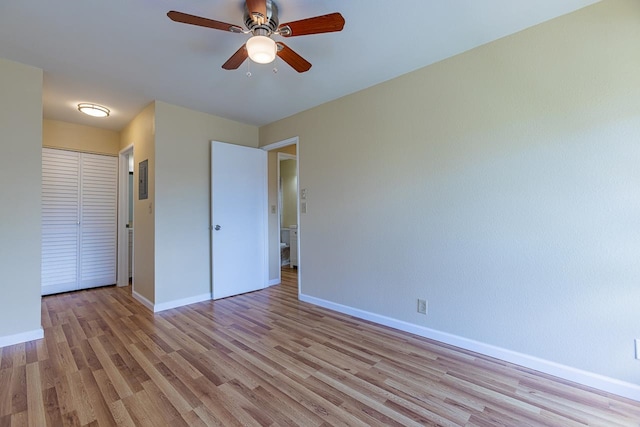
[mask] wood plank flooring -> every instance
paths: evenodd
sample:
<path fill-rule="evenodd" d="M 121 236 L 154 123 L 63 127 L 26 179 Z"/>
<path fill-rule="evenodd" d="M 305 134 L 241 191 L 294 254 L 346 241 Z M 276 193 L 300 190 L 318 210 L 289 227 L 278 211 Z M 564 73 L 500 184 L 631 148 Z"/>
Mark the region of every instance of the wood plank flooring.
<path fill-rule="evenodd" d="M 45 339 L 0 349 L 0 426 L 287 426 L 418 426 L 640 426 L 640 404 L 562 381 L 529 370 L 306 304 L 298 301 L 295 270 L 283 268 L 283 284 L 265 290 L 213 302 L 204 302 L 154 315 L 132 298 L 130 288 L 105 288 L 44 297 L 42 306 Z"/>

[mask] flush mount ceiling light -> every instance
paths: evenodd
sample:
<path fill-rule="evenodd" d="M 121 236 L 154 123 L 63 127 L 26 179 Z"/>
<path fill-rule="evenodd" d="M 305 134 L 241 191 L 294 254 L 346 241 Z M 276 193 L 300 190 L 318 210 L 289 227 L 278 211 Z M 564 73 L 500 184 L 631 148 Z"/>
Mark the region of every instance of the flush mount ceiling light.
<path fill-rule="evenodd" d="M 108 117 L 110 114 L 110 110 L 103 106 L 95 104 L 89 103 L 79 103 L 78 106 L 78 110 L 83 113 L 94 117 Z"/>
<path fill-rule="evenodd" d="M 246 43 L 246 47 L 249 58 L 256 63 L 266 64 L 273 62 L 276 56 L 277 50 L 276 42 L 269 37 L 261 35 L 257 35 L 250 38 Z"/>

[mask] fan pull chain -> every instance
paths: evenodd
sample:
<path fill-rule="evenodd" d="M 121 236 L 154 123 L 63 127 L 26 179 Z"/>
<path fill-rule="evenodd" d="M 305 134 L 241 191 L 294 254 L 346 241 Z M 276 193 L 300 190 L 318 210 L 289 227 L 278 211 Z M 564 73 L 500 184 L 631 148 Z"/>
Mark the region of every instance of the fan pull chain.
<path fill-rule="evenodd" d="M 249 78 L 251 78 L 252 74 L 250 68 L 251 60 L 250 60 L 248 61 L 247 62 L 247 71 L 246 76 Z"/>

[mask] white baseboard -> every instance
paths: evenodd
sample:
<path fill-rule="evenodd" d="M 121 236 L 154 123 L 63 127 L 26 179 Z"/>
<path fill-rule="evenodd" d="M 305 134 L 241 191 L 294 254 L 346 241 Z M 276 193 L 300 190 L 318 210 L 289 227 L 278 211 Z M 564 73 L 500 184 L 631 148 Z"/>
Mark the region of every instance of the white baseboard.
<path fill-rule="evenodd" d="M 143 296 L 135 291 L 133 291 L 132 296 L 150 310 L 155 313 L 175 308 L 181 307 L 187 305 L 210 300 L 212 299 L 212 294 L 208 293 L 197 296 L 190 297 L 182 299 L 170 301 L 163 303 L 155 304 L 153 303 Z"/>
<path fill-rule="evenodd" d="M 154 304 L 146 298 L 134 290 L 132 292 L 132 296 L 139 302 L 145 306 L 145 307 L 153 312 L 154 310 Z"/>
<path fill-rule="evenodd" d="M 163 303 L 155 304 L 153 310 L 154 312 L 158 312 L 175 308 L 181 307 L 187 305 L 210 300 L 212 299 L 212 294 L 210 293 L 200 295 L 177 300 L 170 301 Z"/>
<path fill-rule="evenodd" d="M 277 285 L 281 283 L 281 279 L 280 278 L 276 278 L 276 279 L 269 280 L 268 285 L 268 286 L 272 286 Z"/>
<path fill-rule="evenodd" d="M 577 383 L 628 398 L 640 402 L 640 385 L 630 383 L 575 368 L 521 353 L 451 334 L 439 331 L 392 318 L 358 309 L 307 295 L 299 294 L 299 300 L 345 314 L 444 343 L 525 367 Z"/>
<path fill-rule="evenodd" d="M 34 330 L 25 332 L 17 334 L 9 335 L 0 337 L 0 347 L 4 347 L 44 338 L 44 332 L 42 328 Z"/>

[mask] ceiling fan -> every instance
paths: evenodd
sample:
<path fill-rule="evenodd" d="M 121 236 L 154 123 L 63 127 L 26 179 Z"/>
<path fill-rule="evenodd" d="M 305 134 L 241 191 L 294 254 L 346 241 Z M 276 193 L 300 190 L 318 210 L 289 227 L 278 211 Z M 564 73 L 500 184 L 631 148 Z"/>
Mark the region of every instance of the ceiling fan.
<path fill-rule="evenodd" d="M 245 0 L 244 24 L 247 30 L 240 26 L 210 19 L 175 11 L 168 11 L 167 15 L 172 21 L 237 33 L 252 34 L 251 38 L 222 65 L 222 69 L 235 70 L 248 58 L 258 63 L 270 63 L 278 56 L 293 68 L 300 73 L 308 71 L 311 67 L 310 63 L 282 42 L 273 40 L 272 35 L 290 37 L 340 31 L 344 28 L 345 21 L 340 13 L 335 13 L 279 24 L 277 5 L 271 0 Z"/>

